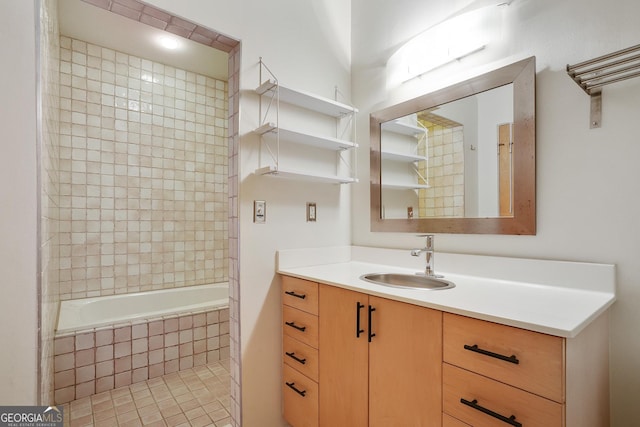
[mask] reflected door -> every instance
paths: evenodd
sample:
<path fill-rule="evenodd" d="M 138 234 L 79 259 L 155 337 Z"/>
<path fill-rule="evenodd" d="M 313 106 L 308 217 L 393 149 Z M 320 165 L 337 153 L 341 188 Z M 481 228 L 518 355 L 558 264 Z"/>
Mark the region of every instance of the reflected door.
<path fill-rule="evenodd" d="M 501 217 L 513 216 L 513 168 L 512 163 L 513 149 L 512 124 L 501 124 L 498 128 L 499 184 L 499 213 Z"/>

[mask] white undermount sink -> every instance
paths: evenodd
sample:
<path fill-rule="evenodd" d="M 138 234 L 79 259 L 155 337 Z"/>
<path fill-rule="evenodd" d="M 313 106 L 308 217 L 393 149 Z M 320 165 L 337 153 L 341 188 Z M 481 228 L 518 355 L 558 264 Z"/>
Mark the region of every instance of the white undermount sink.
<path fill-rule="evenodd" d="M 370 273 L 360 276 L 361 279 L 369 282 L 381 285 L 404 288 L 431 290 L 440 290 L 455 288 L 455 284 L 449 281 L 437 277 L 433 277 L 419 274 L 382 273 Z"/>

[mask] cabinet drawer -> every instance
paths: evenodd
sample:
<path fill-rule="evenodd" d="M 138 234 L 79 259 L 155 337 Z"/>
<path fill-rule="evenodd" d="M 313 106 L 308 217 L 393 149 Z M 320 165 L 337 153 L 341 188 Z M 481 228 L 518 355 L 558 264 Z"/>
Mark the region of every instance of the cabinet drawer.
<path fill-rule="evenodd" d="M 466 317 L 445 313 L 443 332 L 443 360 L 449 363 L 548 398 L 560 403 L 564 403 L 565 393 L 564 346 L 566 341 L 562 338 Z"/>
<path fill-rule="evenodd" d="M 455 418 L 454 418 L 447 414 L 443 414 L 443 423 L 442 427 L 472 427 L 467 424 Z"/>
<path fill-rule="evenodd" d="M 443 367 L 443 408 L 444 412 L 472 426 L 497 426 L 520 425 L 528 427 L 562 427 L 564 423 L 564 405 L 524 391 L 485 377 L 445 363 Z M 515 417 L 511 423 L 507 421 L 510 417 Z"/>
<path fill-rule="evenodd" d="M 318 348 L 318 317 L 303 311 L 287 306 L 283 306 L 283 328 L 284 334 L 294 338 L 314 348 Z"/>
<path fill-rule="evenodd" d="M 318 350 L 295 339 L 285 335 L 283 339 L 283 363 L 295 369 L 317 382 L 318 380 Z"/>
<path fill-rule="evenodd" d="M 318 314 L 318 283 L 292 277 L 288 276 L 282 276 L 283 304 L 300 309 L 301 310 L 316 315 Z"/>
<path fill-rule="evenodd" d="M 318 385 L 312 380 L 285 364 L 283 370 L 283 380 L 284 417 L 289 424 L 296 427 L 314 427 L 318 426 Z"/>

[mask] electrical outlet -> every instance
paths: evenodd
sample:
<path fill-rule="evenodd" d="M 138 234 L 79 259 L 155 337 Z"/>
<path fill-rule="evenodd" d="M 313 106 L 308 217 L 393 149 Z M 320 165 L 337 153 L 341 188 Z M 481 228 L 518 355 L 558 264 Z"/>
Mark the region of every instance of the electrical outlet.
<path fill-rule="evenodd" d="M 254 203 L 254 223 L 265 223 L 266 221 L 266 201 L 261 201 L 255 200 Z"/>
<path fill-rule="evenodd" d="M 307 222 L 316 222 L 317 211 L 316 208 L 316 203 L 312 202 L 308 202 L 307 205 Z"/>
<path fill-rule="evenodd" d="M 414 215 L 413 208 L 414 207 L 409 206 L 407 209 L 407 215 L 408 219 L 412 219 Z"/>

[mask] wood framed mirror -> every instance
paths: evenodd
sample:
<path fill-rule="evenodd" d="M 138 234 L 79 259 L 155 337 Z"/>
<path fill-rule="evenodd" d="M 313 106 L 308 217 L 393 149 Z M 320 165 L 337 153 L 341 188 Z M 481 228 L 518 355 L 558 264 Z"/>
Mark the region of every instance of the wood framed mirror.
<path fill-rule="evenodd" d="M 535 57 L 530 57 L 465 81 L 370 114 L 371 230 L 381 232 L 496 234 L 534 235 L 536 231 L 535 178 Z"/>

